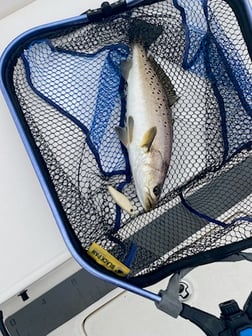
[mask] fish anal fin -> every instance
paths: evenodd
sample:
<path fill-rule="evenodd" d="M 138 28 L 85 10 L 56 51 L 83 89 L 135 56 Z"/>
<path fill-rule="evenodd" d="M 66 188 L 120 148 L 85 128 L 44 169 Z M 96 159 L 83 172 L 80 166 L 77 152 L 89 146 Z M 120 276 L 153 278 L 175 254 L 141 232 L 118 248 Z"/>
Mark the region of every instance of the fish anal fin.
<path fill-rule="evenodd" d="M 140 145 L 142 147 L 147 147 L 147 151 L 150 151 L 150 149 L 154 140 L 155 137 L 157 133 L 157 127 L 155 126 L 146 131 L 143 137 L 142 141 Z"/>
<path fill-rule="evenodd" d="M 167 94 L 168 103 L 170 107 L 174 105 L 174 104 L 179 98 L 175 95 L 177 94 Z"/>

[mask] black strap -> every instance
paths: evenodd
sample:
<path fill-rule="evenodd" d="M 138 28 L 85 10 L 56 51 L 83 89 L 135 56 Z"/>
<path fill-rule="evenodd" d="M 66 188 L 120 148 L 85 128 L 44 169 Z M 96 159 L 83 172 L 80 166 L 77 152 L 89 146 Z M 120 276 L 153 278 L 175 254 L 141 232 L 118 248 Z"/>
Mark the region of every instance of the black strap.
<path fill-rule="evenodd" d="M 216 336 L 220 334 L 225 328 L 225 323 L 215 316 L 205 312 L 201 310 L 190 306 L 186 304 L 183 304 L 183 308 L 180 314 L 180 316 L 190 321 L 199 327 L 208 336 Z"/>
<path fill-rule="evenodd" d="M 0 309 L 0 330 L 3 336 L 10 336 L 10 335 L 7 330 L 4 324 L 3 317 L 3 313 Z"/>
<path fill-rule="evenodd" d="M 243 310 L 240 309 L 236 301 L 232 300 L 224 302 L 219 305 L 221 312 L 220 318 L 188 305 L 183 304 L 183 309 L 180 315 L 182 317 L 189 320 L 203 330 L 207 336 L 252 336 L 252 292 L 251 292 L 244 306 Z"/>

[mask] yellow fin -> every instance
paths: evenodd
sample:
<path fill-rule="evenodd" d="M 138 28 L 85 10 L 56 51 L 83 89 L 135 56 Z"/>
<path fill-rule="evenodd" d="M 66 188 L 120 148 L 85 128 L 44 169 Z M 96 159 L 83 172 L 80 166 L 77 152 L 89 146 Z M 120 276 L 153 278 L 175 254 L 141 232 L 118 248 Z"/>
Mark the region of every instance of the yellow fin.
<path fill-rule="evenodd" d="M 157 133 L 157 127 L 155 126 L 151 128 L 147 131 L 145 133 L 143 137 L 142 141 L 140 145 L 142 147 L 147 147 L 147 151 L 149 151 L 153 142 L 154 139 Z"/>
<path fill-rule="evenodd" d="M 107 251 L 101 247 L 101 246 L 94 242 L 95 243 L 92 243 L 87 252 L 89 256 L 93 258 L 98 264 L 104 267 L 108 270 L 111 271 L 117 275 L 121 277 L 124 277 L 128 275 L 130 271 L 130 269 L 122 263 Z"/>
<path fill-rule="evenodd" d="M 112 197 L 115 202 L 123 209 L 128 213 L 131 215 L 134 215 L 134 209 L 131 203 L 127 197 L 123 194 L 117 190 L 113 187 L 112 186 L 108 186 L 108 190 Z"/>

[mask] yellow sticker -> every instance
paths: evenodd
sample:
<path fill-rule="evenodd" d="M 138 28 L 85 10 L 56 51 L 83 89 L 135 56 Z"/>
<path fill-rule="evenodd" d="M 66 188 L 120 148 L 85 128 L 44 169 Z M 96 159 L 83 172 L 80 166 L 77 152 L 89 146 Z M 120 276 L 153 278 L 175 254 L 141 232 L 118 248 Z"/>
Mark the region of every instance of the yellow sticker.
<path fill-rule="evenodd" d="M 117 275 L 123 277 L 127 276 L 129 274 L 130 270 L 128 267 L 123 264 L 117 259 L 107 251 L 101 247 L 101 246 L 96 243 L 92 243 L 87 252 L 89 256 L 91 256 L 96 262 L 104 267 L 108 270 L 111 271 Z"/>

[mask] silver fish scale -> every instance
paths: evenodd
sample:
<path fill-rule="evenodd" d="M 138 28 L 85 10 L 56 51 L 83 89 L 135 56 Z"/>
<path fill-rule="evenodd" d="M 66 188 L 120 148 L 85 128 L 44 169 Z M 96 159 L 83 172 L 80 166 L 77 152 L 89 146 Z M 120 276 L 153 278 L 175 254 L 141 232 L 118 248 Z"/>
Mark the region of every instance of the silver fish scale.
<path fill-rule="evenodd" d="M 55 32 L 51 30 L 42 44 L 40 37 L 21 54 L 13 70 L 13 85 L 15 89 L 15 98 L 20 107 L 20 115 L 33 140 L 47 178 L 66 217 L 65 225 L 73 234 L 76 246 L 82 246 L 84 256 L 92 242 L 98 243 L 123 263 L 132 253 L 132 248 L 136 246 L 136 255 L 131 259 L 129 279 L 141 285 L 147 285 L 180 268 L 181 263 L 189 265 L 198 263 L 198 255 L 207 252 L 208 257 L 217 248 L 224 247 L 228 248 L 238 242 L 244 247 L 251 247 L 252 229 L 252 183 L 251 174 L 252 162 L 251 81 L 252 65 L 237 22 L 232 11 L 223 0 L 208 0 L 207 11 L 202 8 L 204 1 L 168 0 L 144 6 L 102 21 Z M 161 197 L 155 209 L 146 213 L 139 201 L 130 171 L 127 152 L 118 139 L 114 130 L 114 126 L 123 126 L 126 110 L 126 85 L 120 74 L 120 62 L 125 61 L 127 51 L 131 48 L 128 31 L 136 19 L 162 28 L 162 34 L 151 44 L 146 52 L 149 64 L 156 64 L 153 69 L 146 62 L 144 80 L 151 93 L 150 100 L 155 97 L 155 114 L 167 113 L 164 119 L 160 118 L 160 123 L 169 123 L 171 117 L 166 99 L 160 97 L 163 88 L 169 98 L 175 94 L 178 98 L 171 107 L 172 121 L 172 153 L 168 172 L 165 179 Z M 130 215 L 118 207 L 107 190 L 109 184 L 123 192 L 135 208 L 135 217 Z M 97 111 L 102 111 L 106 119 L 106 126 L 94 123 Z M 98 132 L 95 145 L 88 132 L 90 124 Z M 175 4 L 183 8 L 183 16 Z M 98 150 L 93 149 L 98 140 Z M 38 92 L 42 85 L 46 90 Z M 171 128 L 164 126 L 169 134 Z"/>

